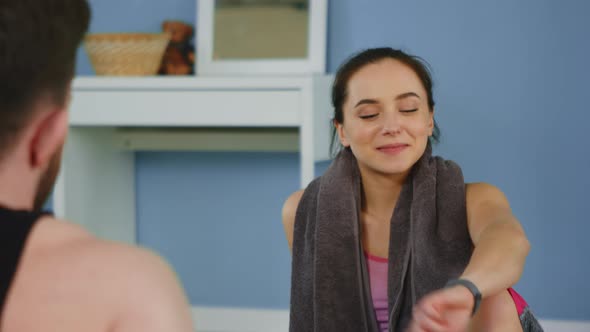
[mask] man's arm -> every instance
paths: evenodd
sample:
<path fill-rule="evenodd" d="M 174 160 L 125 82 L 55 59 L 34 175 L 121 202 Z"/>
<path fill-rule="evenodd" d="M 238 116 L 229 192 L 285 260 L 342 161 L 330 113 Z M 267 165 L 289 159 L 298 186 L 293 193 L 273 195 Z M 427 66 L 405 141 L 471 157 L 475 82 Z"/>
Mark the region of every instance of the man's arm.
<path fill-rule="evenodd" d="M 115 275 L 120 279 L 112 281 L 120 283 L 112 288 L 120 290 L 120 302 L 112 304 L 118 308 L 113 321 L 112 332 L 194 332 L 194 325 L 192 321 L 190 307 L 180 283 L 170 266 L 160 257 L 145 249 L 110 244 L 115 247 L 110 254 L 115 261 L 114 265 L 118 266 L 119 270 Z"/>

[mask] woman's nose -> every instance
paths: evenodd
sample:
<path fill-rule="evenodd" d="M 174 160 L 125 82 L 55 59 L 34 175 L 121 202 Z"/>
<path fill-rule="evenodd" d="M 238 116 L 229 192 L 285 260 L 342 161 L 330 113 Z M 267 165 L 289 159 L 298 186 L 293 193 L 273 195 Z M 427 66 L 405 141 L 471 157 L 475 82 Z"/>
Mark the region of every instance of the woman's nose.
<path fill-rule="evenodd" d="M 401 117 L 399 113 L 395 111 L 384 112 L 383 118 L 382 133 L 385 135 L 390 134 L 400 134 L 402 126 L 402 121 Z"/>

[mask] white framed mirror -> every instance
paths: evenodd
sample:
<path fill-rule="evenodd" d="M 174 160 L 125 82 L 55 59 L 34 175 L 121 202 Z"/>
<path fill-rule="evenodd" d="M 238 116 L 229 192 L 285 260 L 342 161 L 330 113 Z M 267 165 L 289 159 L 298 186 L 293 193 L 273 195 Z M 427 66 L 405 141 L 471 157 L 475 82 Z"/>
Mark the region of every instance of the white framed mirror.
<path fill-rule="evenodd" d="M 197 0 L 197 47 L 196 51 L 197 63 L 197 75 L 207 76 L 253 74 L 265 75 L 280 74 L 308 74 L 325 72 L 327 17 L 327 0 Z"/>

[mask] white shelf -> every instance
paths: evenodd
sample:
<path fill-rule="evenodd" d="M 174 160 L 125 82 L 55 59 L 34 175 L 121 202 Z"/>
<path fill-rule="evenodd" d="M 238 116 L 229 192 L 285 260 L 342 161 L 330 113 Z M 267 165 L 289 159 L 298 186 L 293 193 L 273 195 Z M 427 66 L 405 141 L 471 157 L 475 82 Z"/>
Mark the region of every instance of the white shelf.
<path fill-rule="evenodd" d="M 273 77 L 201 78 L 170 78 L 162 77 L 140 78 L 79 78 L 75 80 L 70 122 L 72 126 L 151 126 L 206 127 L 299 127 L 302 123 L 301 107 L 303 90 L 312 84 L 313 77 L 277 78 Z"/>
<path fill-rule="evenodd" d="M 74 79 L 73 86 L 73 90 L 90 90 L 103 89 L 107 90 L 118 89 L 152 89 L 156 90 L 171 89 L 201 89 L 206 90 L 235 89 L 266 90 L 297 89 L 308 82 L 312 77 L 322 77 L 327 75 L 310 76 L 301 74 L 303 75 L 275 76 L 234 76 L 212 77 L 186 76 L 160 76 L 138 77 L 94 76 L 79 76 Z"/>
<path fill-rule="evenodd" d="M 183 150 L 214 150 L 216 145 L 206 147 L 202 140 L 208 137 L 201 132 L 205 129 L 218 128 L 259 128 L 263 131 L 253 136 L 272 138 L 267 129 L 278 129 L 276 139 L 284 142 L 285 136 L 281 129 L 292 129 L 305 134 L 300 136 L 299 148 L 311 150 L 315 161 L 328 159 L 331 109 L 329 98 L 332 75 L 299 75 L 280 77 L 248 76 L 224 77 L 79 77 L 74 80 L 72 104 L 70 108 L 70 126 L 75 127 L 120 127 L 147 128 L 140 135 L 137 131 L 127 134 L 120 128 L 117 145 L 129 150 L 135 147 L 144 150 L 174 150 L 176 145 Z M 234 140 L 236 151 L 278 151 L 276 146 L 289 146 L 285 151 L 293 151 L 292 144 L 274 145 L 268 150 L 265 143 L 259 147 L 253 146 L 252 142 L 264 140 L 247 138 L 243 140 Z M 166 133 L 165 128 L 177 128 L 188 129 L 181 135 L 170 131 Z M 185 141 L 192 131 L 196 136 L 188 140 L 196 144 L 192 146 Z M 238 137 L 252 136 L 240 132 Z M 222 150 L 231 150 L 227 143 Z"/>
<path fill-rule="evenodd" d="M 197 129 L 189 128 L 119 128 L 113 134 L 114 142 L 121 150 L 140 151 L 228 151 L 233 152 L 237 151 L 256 152 L 299 152 L 299 139 L 298 130 L 291 128 L 201 128 Z"/>
<path fill-rule="evenodd" d="M 143 150 L 246 151 L 299 151 L 301 187 L 305 187 L 315 176 L 314 169 L 315 161 L 329 159 L 330 123 L 331 114 L 330 95 L 331 76 L 323 75 L 282 77 L 155 77 L 143 78 L 79 77 L 74 80 L 70 119 L 71 132 L 66 147 L 63 168 L 54 193 L 56 215 L 79 222 L 101 237 L 135 243 L 135 212 L 134 151 Z"/>

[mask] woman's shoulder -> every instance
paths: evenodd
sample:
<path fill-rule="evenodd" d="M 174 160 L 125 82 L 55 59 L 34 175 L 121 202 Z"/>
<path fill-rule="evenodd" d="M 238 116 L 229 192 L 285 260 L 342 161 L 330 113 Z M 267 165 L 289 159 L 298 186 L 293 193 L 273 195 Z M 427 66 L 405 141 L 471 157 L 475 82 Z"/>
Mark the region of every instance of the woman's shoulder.
<path fill-rule="evenodd" d="M 296 214 L 299 203 L 304 193 L 304 190 L 298 190 L 291 194 L 285 201 L 282 208 L 282 221 L 289 247 L 292 248 L 293 236 Z"/>
<path fill-rule="evenodd" d="M 484 182 L 465 182 L 465 194 L 471 196 L 478 198 L 491 198 L 501 196 L 505 197 L 503 192 L 496 186 L 490 183 Z"/>
<path fill-rule="evenodd" d="M 305 189 L 301 189 L 294 192 L 286 199 L 283 205 L 282 210 L 282 218 L 285 228 L 293 228 L 295 221 L 297 211 L 302 201 L 307 202 L 307 206 L 316 199 L 319 189 L 321 180 L 320 176 L 309 183 Z"/>
<path fill-rule="evenodd" d="M 282 208 L 282 217 L 284 223 L 290 223 L 290 224 L 294 223 L 297 208 L 305 191 L 306 190 L 302 189 L 292 193 L 285 201 Z"/>
<path fill-rule="evenodd" d="M 321 177 L 318 177 L 309 183 L 305 189 L 301 189 L 294 192 L 284 201 L 282 212 L 283 218 L 284 220 L 286 216 L 290 219 L 294 219 L 298 207 L 302 199 L 307 201 L 311 200 L 311 201 L 315 200 L 315 196 L 316 196 L 319 189 Z"/>
<path fill-rule="evenodd" d="M 465 184 L 465 190 L 467 205 L 477 205 L 481 203 L 481 202 L 492 201 L 498 202 L 499 201 L 506 203 L 508 202 L 506 197 L 504 193 L 497 187 L 491 184 L 484 182 L 473 182 Z"/>

